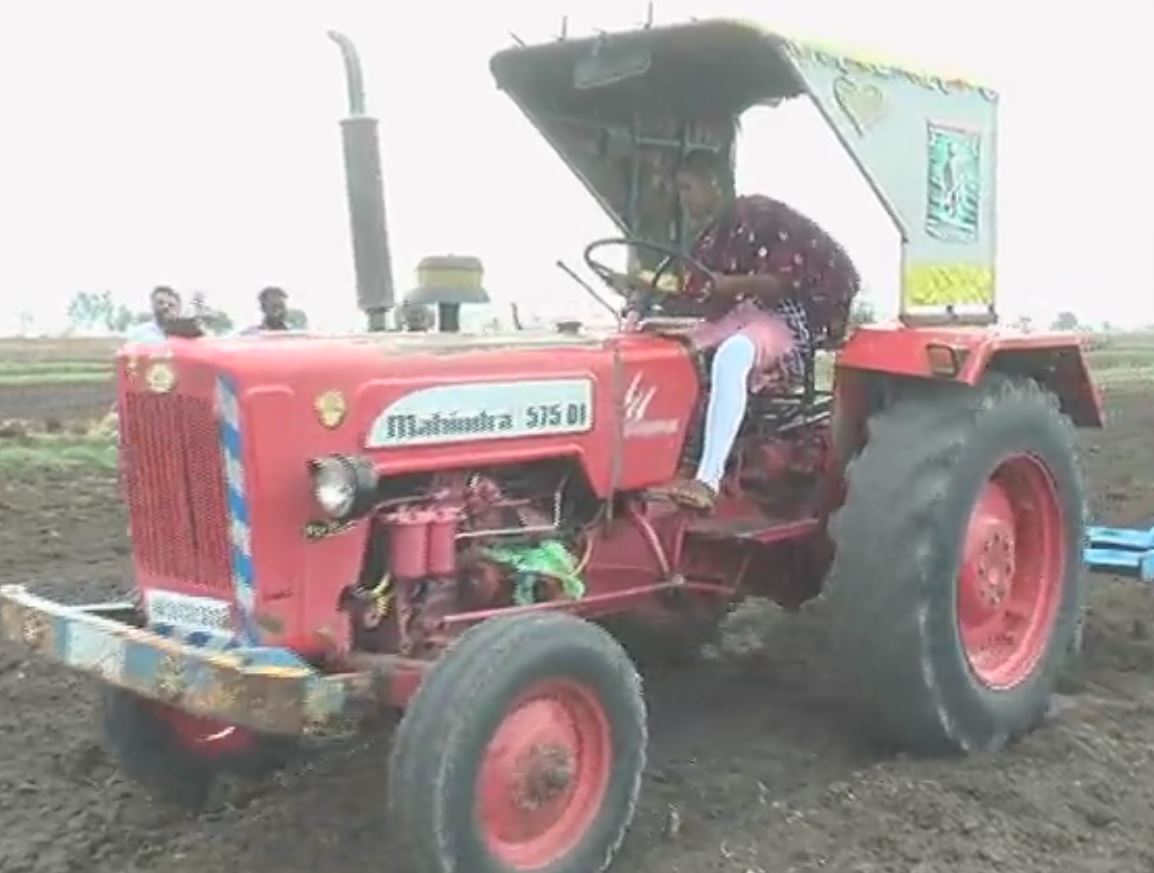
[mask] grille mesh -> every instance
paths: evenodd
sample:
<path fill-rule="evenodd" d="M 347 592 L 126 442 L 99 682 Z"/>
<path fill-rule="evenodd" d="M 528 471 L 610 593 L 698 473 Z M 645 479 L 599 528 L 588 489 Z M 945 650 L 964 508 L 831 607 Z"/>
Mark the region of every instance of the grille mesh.
<path fill-rule="evenodd" d="M 129 507 L 135 556 L 141 569 L 156 576 L 192 583 L 221 593 L 231 590 L 231 571 L 226 492 L 218 427 L 211 402 L 204 399 L 173 394 L 127 393 L 124 398 L 121 426 L 122 477 Z"/>

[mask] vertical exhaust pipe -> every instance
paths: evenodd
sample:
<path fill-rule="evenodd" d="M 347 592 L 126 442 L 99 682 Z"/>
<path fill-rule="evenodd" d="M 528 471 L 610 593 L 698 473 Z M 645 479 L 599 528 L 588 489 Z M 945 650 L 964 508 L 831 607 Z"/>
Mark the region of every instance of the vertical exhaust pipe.
<path fill-rule="evenodd" d="M 369 332 L 379 332 L 387 329 L 388 312 L 393 308 L 395 301 L 391 259 L 387 229 L 377 123 L 376 119 L 366 115 L 363 77 L 359 56 L 351 40 L 339 32 L 329 30 L 328 35 L 340 48 L 344 62 L 350 115 L 341 121 L 344 160 L 357 289 L 358 304 L 367 317 Z"/>

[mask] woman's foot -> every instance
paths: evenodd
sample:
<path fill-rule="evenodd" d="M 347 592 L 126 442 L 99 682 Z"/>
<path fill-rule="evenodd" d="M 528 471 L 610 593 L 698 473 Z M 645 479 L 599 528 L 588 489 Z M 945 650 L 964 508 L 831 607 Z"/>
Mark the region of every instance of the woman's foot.
<path fill-rule="evenodd" d="M 715 507 L 718 494 L 707 484 L 695 479 L 681 479 L 664 488 L 658 489 L 655 493 L 665 497 L 683 508 L 699 511 L 711 512 Z"/>

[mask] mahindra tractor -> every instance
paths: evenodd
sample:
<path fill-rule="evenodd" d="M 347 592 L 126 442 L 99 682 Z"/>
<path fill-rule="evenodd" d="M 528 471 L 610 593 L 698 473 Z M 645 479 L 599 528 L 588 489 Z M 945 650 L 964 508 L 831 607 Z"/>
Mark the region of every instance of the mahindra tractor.
<path fill-rule="evenodd" d="M 608 255 L 628 251 L 625 271 L 650 283 L 622 326 L 472 336 L 458 330 L 399 332 L 387 319 L 394 302 L 375 120 L 365 114 L 356 50 L 342 37 L 352 110 L 343 127 L 358 294 L 371 328 L 362 335 L 208 338 L 191 329 L 160 344 L 128 345 L 117 356 L 122 485 L 130 520 L 136 597 L 125 604 L 68 605 L 44 599 L 31 587 L 4 587 L 0 600 L 5 638 L 100 680 L 105 741 L 125 774 L 163 798 L 202 805 L 217 773 L 266 773 L 289 762 L 307 736 L 395 721 L 384 816 L 405 873 L 606 870 L 625 835 L 640 793 L 649 729 L 639 670 L 686 659 L 712 640 L 735 603 L 757 597 L 822 618 L 831 679 L 864 732 L 917 753 L 997 751 L 1042 722 L 1063 664 L 1076 652 L 1083 605 L 1084 489 L 1075 450 L 1075 427 L 1101 427 L 1102 408 L 1077 339 L 999 331 L 995 306 L 995 92 L 972 83 L 855 58 L 733 21 L 702 21 L 509 48 L 491 58 L 494 79 L 618 225 L 622 236 L 590 245 L 585 260 L 615 293 Z M 709 358 L 682 340 L 696 317 L 677 303 L 677 281 L 703 266 L 687 253 L 695 231 L 681 214 L 673 178 L 685 153 L 707 147 L 732 163 L 738 119 L 749 107 L 811 100 L 900 231 L 900 316 L 891 324 L 825 329 L 799 383 L 753 394 L 713 512 L 687 512 L 662 497 L 660 487 L 696 465 L 708 392 Z M 475 262 L 438 259 L 429 285 L 471 293 Z M 560 274 L 554 294 L 580 292 Z"/>

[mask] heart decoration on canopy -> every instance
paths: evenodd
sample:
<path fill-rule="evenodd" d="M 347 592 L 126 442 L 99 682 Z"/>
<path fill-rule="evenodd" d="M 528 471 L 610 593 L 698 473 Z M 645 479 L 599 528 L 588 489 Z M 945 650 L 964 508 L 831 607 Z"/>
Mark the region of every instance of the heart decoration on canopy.
<path fill-rule="evenodd" d="M 845 76 L 836 79 L 833 85 L 833 93 L 836 101 L 853 125 L 860 136 L 885 116 L 885 94 L 876 84 L 859 82 Z"/>

